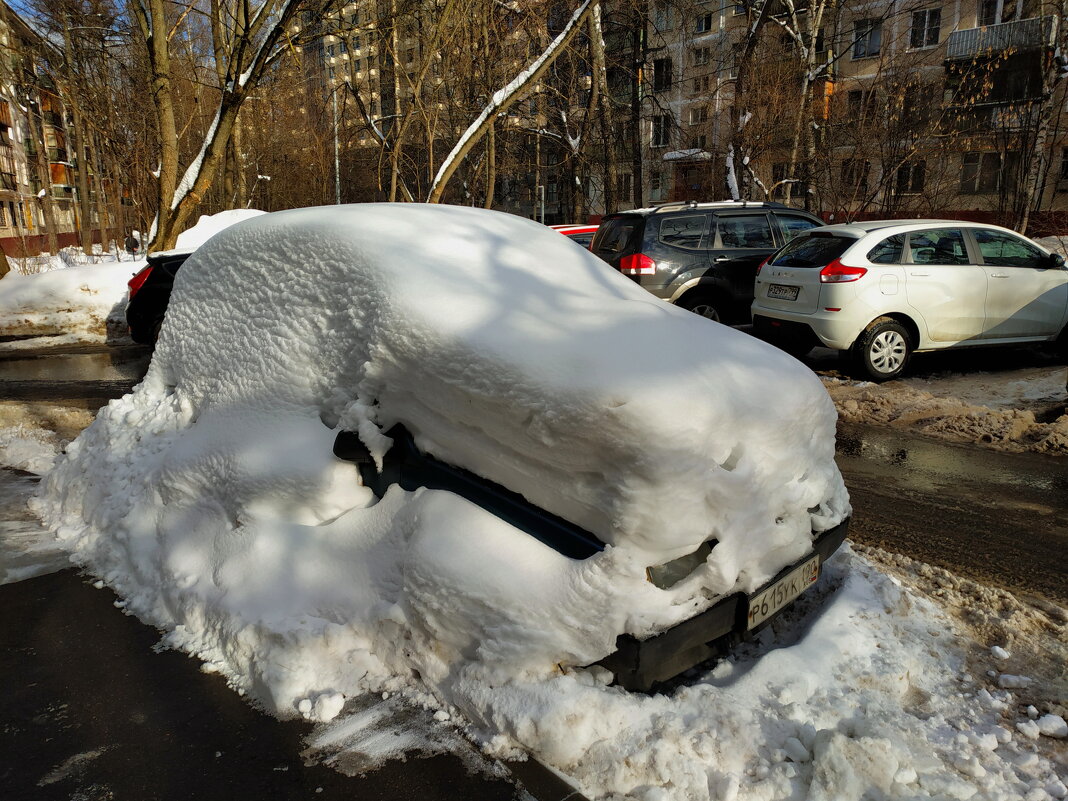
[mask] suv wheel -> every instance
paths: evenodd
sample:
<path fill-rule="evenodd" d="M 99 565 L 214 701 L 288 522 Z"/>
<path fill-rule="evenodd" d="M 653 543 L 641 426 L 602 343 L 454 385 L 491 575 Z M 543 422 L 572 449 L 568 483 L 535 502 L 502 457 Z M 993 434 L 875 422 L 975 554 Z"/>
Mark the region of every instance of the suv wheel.
<path fill-rule="evenodd" d="M 881 317 L 869 325 L 853 345 L 853 354 L 857 367 L 867 377 L 876 382 L 885 381 L 899 376 L 906 368 L 912 349 L 909 333 L 901 324 L 889 317 Z"/>
<path fill-rule="evenodd" d="M 675 305 L 716 322 L 723 322 L 725 309 L 722 302 L 714 297 L 711 293 L 703 292 L 692 292 L 679 299 Z"/>

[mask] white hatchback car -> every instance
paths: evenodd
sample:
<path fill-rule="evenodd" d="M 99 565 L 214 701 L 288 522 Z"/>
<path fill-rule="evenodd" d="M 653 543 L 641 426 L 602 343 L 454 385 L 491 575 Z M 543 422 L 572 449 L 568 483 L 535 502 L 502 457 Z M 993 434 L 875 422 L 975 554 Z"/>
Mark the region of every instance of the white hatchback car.
<path fill-rule="evenodd" d="M 754 333 L 799 357 L 818 344 L 851 353 L 859 370 L 877 382 L 901 375 L 912 352 L 947 348 L 1056 341 L 1063 348 L 1068 347 L 1068 273 L 1063 255 L 1052 253 L 1016 233 L 1000 227 L 960 221 L 934 220 L 890 220 L 826 226 L 804 232 L 767 260 L 758 270 L 753 308 Z"/>

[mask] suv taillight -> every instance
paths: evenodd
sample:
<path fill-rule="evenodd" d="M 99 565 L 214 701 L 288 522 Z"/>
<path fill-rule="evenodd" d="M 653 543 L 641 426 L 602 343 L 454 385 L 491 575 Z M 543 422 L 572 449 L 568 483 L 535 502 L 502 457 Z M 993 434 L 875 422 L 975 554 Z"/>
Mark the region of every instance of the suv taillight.
<path fill-rule="evenodd" d="M 756 271 L 756 275 L 759 275 L 761 271 L 764 267 L 768 265 L 772 258 L 770 255 L 768 258 L 763 261 L 757 266 Z"/>
<path fill-rule="evenodd" d="M 656 262 L 649 257 L 641 253 L 637 253 L 624 257 L 620 260 L 619 269 L 625 275 L 653 275 L 656 271 Z"/>
<path fill-rule="evenodd" d="M 128 283 L 129 297 L 132 300 L 137 293 L 142 287 L 153 270 L 153 266 L 146 266 L 132 277 Z"/>
<path fill-rule="evenodd" d="M 846 266 L 837 259 L 835 259 L 821 269 L 819 276 L 821 283 L 840 283 L 856 281 L 866 274 L 867 268 Z"/>

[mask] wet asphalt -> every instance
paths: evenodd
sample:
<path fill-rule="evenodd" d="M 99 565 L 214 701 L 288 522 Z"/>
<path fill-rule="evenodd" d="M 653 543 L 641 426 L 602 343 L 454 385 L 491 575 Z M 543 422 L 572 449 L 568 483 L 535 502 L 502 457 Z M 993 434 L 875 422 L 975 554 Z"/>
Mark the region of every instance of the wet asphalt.
<path fill-rule="evenodd" d="M 511 779 L 467 770 L 472 755 L 449 754 L 389 763 L 361 777 L 347 776 L 302 755 L 312 726 L 302 721 L 279 721 L 256 710 L 214 675 L 202 673 L 196 661 L 176 652 L 155 650 L 160 634 L 118 610 L 111 590 L 97 589 L 71 568 L 0 586 L 0 730 L 0 799 L 53 799 L 275 799 L 581 799 L 571 787 L 533 762 L 510 765 Z M 1068 460 L 1029 454 L 1007 454 L 904 435 L 888 429 L 844 425 L 839 428 L 838 460 L 855 506 L 850 538 L 909 556 L 1018 593 L 1068 604 Z M 0 400 L 44 400 L 99 405 L 128 391 L 144 374 L 150 354 L 141 347 L 67 353 L 62 359 L 39 352 L 0 356 Z"/>

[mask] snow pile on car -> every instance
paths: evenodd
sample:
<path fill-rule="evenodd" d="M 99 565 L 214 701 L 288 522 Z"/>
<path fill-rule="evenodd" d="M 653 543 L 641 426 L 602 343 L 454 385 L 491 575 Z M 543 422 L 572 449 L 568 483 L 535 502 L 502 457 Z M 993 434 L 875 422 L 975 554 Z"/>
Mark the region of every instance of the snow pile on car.
<path fill-rule="evenodd" d="M 201 215 L 195 225 L 179 234 L 176 240 L 175 251 L 192 252 L 198 248 L 214 235 L 237 223 L 265 214 L 263 210 L 249 209 L 233 209 L 220 212 L 213 215 Z"/>
<path fill-rule="evenodd" d="M 833 527 L 850 511 L 833 456 L 834 410 L 818 380 L 799 363 L 763 343 L 660 302 L 557 233 L 527 220 L 481 210 L 413 205 L 371 205 L 276 213 L 240 223 L 213 237 L 182 267 L 149 373 L 132 394 L 110 404 L 74 444 L 44 484 L 38 508 L 76 558 L 118 590 L 138 616 L 170 631 L 170 642 L 203 656 L 278 712 L 324 718 L 336 713 L 342 698 L 392 676 L 417 674 L 445 700 L 462 675 L 496 683 L 594 662 L 613 650 L 618 633 L 646 636 L 692 616 L 728 592 L 753 590 L 811 549 L 812 533 Z M 424 451 L 498 482 L 614 545 L 586 561 L 570 560 L 454 494 L 393 488 L 378 502 L 359 482 L 357 470 L 330 454 L 337 429 L 355 430 L 378 457 L 389 444 L 383 433 L 398 421 L 407 425 Z M 706 564 L 668 591 L 646 581 L 646 568 L 689 553 L 711 538 L 719 542 Z"/>

